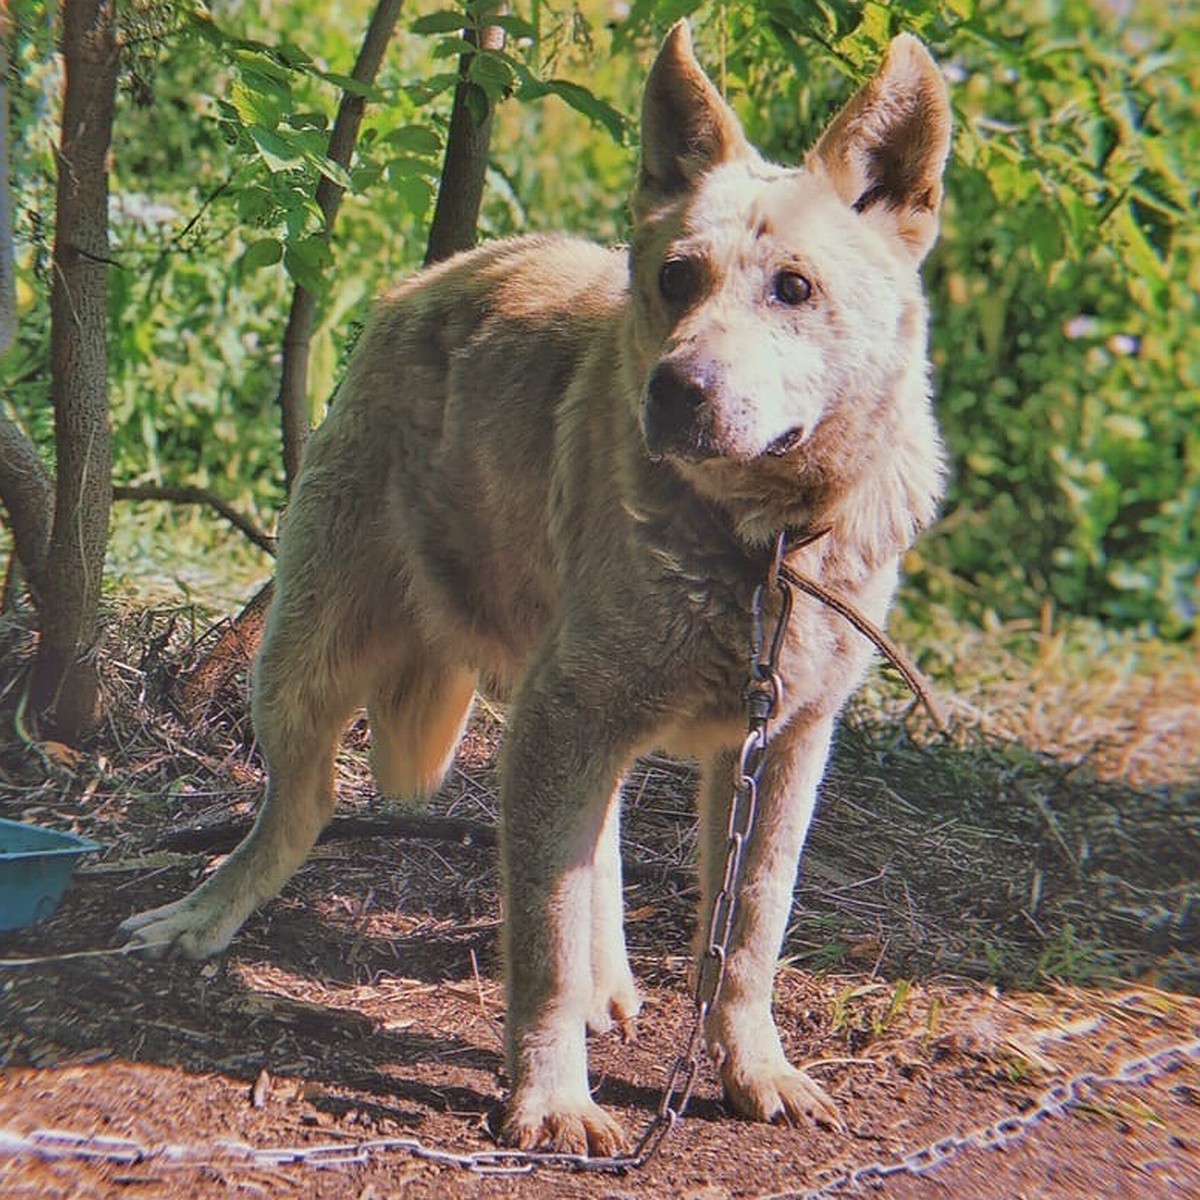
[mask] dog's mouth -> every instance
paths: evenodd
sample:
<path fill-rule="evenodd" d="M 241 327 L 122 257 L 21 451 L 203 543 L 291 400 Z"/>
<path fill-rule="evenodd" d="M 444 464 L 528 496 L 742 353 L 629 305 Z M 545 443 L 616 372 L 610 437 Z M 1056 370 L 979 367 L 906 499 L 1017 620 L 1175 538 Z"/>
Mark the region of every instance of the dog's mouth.
<path fill-rule="evenodd" d="M 776 438 L 768 445 L 764 453 L 773 457 L 782 457 L 800 445 L 806 437 L 806 429 L 802 426 L 797 426 L 787 431 Z"/>

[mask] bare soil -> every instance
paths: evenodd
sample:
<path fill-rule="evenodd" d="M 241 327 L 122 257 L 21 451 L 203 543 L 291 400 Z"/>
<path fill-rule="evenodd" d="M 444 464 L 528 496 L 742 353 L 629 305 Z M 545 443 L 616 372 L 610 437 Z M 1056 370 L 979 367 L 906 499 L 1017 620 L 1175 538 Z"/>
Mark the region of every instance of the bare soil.
<path fill-rule="evenodd" d="M 125 643 L 153 647 L 132 664 L 113 654 L 106 666 L 119 703 L 102 736 L 82 753 L 50 743 L 10 746 L 0 754 L 0 815 L 76 829 L 103 843 L 52 919 L 0 941 L 0 1195 L 52 1197 L 259 1194 L 344 1198 L 421 1197 L 802 1197 L 833 1186 L 849 1171 L 937 1145 L 910 1171 L 874 1181 L 880 1195 L 902 1197 L 1180 1197 L 1200 1195 L 1200 844 L 1196 768 L 1174 735 L 1125 749 L 1120 771 L 993 737 L 965 720 L 952 742 L 933 742 L 900 721 L 885 689 L 848 717 L 806 857 L 777 987 L 777 1019 L 793 1060 L 808 1067 L 840 1105 L 846 1130 L 757 1126 L 730 1116 L 707 1069 L 687 1114 L 645 1168 L 617 1176 L 550 1168 L 519 1176 L 481 1175 L 386 1148 L 355 1164 L 265 1163 L 222 1148 L 229 1141 L 259 1148 L 359 1147 L 375 1139 L 410 1139 L 461 1155 L 490 1149 L 504 1085 L 493 769 L 499 721 L 483 709 L 433 813 L 458 824 L 396 821 L 395 832 L 325 841 L 279 899 L 254 916 L 219 964 L 149 963 L 117 953 L 116 925 L 132 912 L 179 896 L 216 862 L 216 849 L 179 851 L 170 831 L 222 825 L 251 813 L 262 779 L 238 696 L 197 724 L 165 712 L 165 685 L 178 665 L 155 617 Z M 635 1135 L 649 1120 L 690 1025 L 687 956 L 693 920 L 691 771 L 657 758 L 643 763 L 627 789 L 626 890 L 631 957 L 647 998 L 635 1042 L 594 1038 L 589 1055 L 597 1095 Z M 354 728 L 342 763 L 344 811 L 383 820 L 364 770 L 365 732 Z M 33 1151 L 27 1139 L 47 1130 L 134 1141 L 145 1154 L 86 1158 L 68 1140 Z M 1150 1057 L 1148 1078 L 1106 1079 L 1130 1061 Z M 1140 706 L 1137 728 L 1179 731 L 1179 721 L 1151 720 Z M 999 1147 L 961 1144 L 966 1134 L 990 1128 Z M 1174 692 L 1169 703 L 1191 710 L 1196 694 Z"/>

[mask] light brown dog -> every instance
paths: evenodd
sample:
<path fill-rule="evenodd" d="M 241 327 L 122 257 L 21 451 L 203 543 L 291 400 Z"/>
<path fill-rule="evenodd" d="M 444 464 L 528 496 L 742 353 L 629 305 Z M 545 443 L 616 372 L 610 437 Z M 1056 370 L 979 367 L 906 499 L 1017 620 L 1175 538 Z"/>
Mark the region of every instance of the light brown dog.
<path fill-rule="evenodd" d="M 255 678 L 254 721 L 269 770 L 268 797 L 251 834 L 214 875 L 184 899 L 126 922 L 136 944 L 200 958 L 222 950 L 255 907 L 274 895 L 305 858 L 334 807 L 333 766 L 340 733 L 356 706 L 368 705 L 376 776 L 384 794 L 411 798 L 440 785 L 479 687 L 512 698 L 501 770 L 508 1067 L 513 1087 L 503 1134 L 514 1144 L 609 1154 L 624 1144 L 620 1128 L 589 1096 L 584 1033 L 632 1020 L 640 1004 L 625 953 L 618 840 L 620 779 L 635 755 L 656 746 L 702 759 L 701 912 L 721 883 L 734 757 L 743 737 L 750 594 L 763 577 L 776 531 L 830 527 L 828 536 L 793 552 L 792 563 L 883 621 L 896 583 L 898 558 L 934 513 L 944 470 L 927 387 L 927 319 L 918 267 L 935 238 L 950 125 L 945 85 L 927 52 L 910 36 L 896 38 L 879 73 L 835 118 L 799 170 L 763 161 L 695 60 L 685 25 L 670 32 L 646 84 L 632 244 L 627 254 L 564 238 L 526 238 L 492 244 L 413 277 L 381 300 L 330 415 L 313 437 L 281 534 L 276 593 Z M 821 1090 L 786 1061 L 771 1014 L 772 978 L 835 716 L 866 668 L 870 648 L 826 608 L 800 600 L 781 652 L 783 686 L 720 995 L 704 1033 L 736 1111 L 761 1120 L 837 1119 Z"/>

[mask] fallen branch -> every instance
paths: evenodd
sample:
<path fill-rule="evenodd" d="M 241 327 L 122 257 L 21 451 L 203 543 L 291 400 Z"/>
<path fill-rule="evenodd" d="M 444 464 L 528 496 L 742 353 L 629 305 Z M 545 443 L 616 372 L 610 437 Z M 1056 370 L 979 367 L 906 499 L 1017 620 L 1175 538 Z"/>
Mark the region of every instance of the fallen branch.
<path fill-rule="evenodd" d="M 349 815 L 335 817 L 319 836 L 319 842 L 368 838 L 390 838 L 451 842 L 466 846 L 494 847 L 498 840 L 497 827 L 492 823 L 414 812 L 395 812 L 381 815 Z M 250 830 L 252 822 L 248 817 L 202 825 L 178 827 L 158 838 L 155 848 L 179 852 L 221 854 L 232 850 Z M 623 874 L 627 880 L 658 881 L 666 880 L 682 888 L 696 885 L 696 872 L 689 869 L 652 867 L 640 862 L 625 860 L 623 864 Z"/>
<path fill-rule="evenodd" d="M 197 504 L 212 508 L 256 545 L 272 556 L 276 553 L 276 539 L 261 529 L 252 521 L 219 496 L 205 488 L 189 485 L 169 486 L 147 485 L 116 485 L 113 489 L 113 499 L 127 501 L 163 501 L 181 504 Z"/>

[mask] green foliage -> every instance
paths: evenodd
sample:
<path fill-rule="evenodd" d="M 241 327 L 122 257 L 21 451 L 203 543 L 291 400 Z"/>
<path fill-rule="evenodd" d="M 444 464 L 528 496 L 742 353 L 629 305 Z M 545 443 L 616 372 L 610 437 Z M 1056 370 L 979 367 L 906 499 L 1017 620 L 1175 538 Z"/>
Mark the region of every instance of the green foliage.
<path fill-rule="evenodd" d="M 317 418 L 371 294 L 420 261 L 466 31 L 499 21 L 509 34 L 506 49 L 472 52 L 468 78 L 497 115 L 484 234 L 562 227 L 614 242 L 627 234 L 625 200 L 632 177 L 631 122 L 646 64 L 667 24 L 690 14 L 702 58 L 766 154 L 796 162 L 828 116 L 874 69 L 892 35 L 908 28 L 930 43 L 950 79 L 957 123 L 942 240 L 926 269 L 932 300 L 937 393 L 955 470 L 944 519 L 908 564 L 919 591 L 964 613 L 1021 616 L 1046 604 L 1181 636 L 1195 627 L 1200 496 L 1200 358 L 1193 348 L 1200 288 L 1200 10 L 1093 0 L 1014 6 L 995 0 L 916 0 L 905 5 L 844 0 L 635 0 L 626 18 L 605 24 L 608 7 L 528 2 L 498 16 L 493 0 L 467 0 L 421 11 L 398 33 L 369 101 L 362 135 L 349 173 L 328 162 L 326 138 L 371 8 L 367 0 L 337 6 L 168 3 L 130 0 L 148 32 L 131 57 L 114 149 L 112 379 L 118 478 L 205 483 L 270 515 L 283 498 L 273 399 L 290 279 L 304 283 L 322 301 L 309 378 Z M 51 3 L 16 3 L 12 124 L 21 304 L 20 344 L 0 363 L 4 402 L 47 447 L 45 311 L 57 92 Z M 322 176 L 349 188 L 333 239 L 326 239 L 313 194 Z"/>
<path fill-rule="evenodd" d="M 705 26 L 728 90 L 755 141 L 784 160 L 794 160 L 850 89 L 869 75 L 895 32 L 911 29 L 933 46 L 951 79 L 957 125 L 942 243 L 929 266 L 939 406 L 955 465 L 944 523 L 909 564 L 926 594 L 977 616 L 990 609 L 1008 617 L 1034 612 L 1045 602 L 1123 623 L 1150 622 L 1167 635 L 1187 633 L 1196 623 L 1200 483 L 1200 360 L 1192 348 L 1197 317 L 1197 189 L 1200 183 L 1200 16 L 1097 0 L 1025 8 L 970 0 L 930 0 L 906 5 L 750 1 L 716 13 Z"/>

